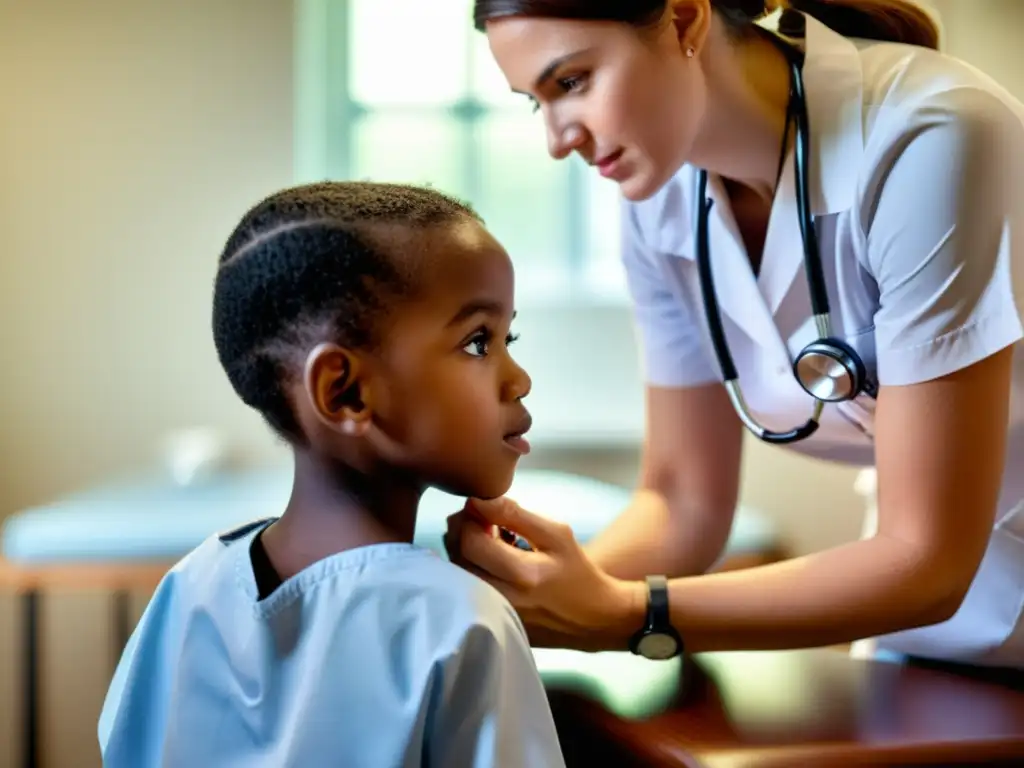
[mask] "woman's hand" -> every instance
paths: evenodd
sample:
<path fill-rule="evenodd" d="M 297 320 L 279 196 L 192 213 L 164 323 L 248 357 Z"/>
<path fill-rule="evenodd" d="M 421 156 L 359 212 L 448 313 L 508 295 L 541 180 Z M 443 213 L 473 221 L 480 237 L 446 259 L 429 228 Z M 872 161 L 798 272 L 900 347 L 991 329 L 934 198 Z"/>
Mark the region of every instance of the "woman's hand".
<path fill-rule="evenodd" d="M 568 525 L 533 515 L 506 497 L 490 501 L 470 500 L 462 510 L 449 518 L 445 544 L 451 560 L 491 584 L 507 598 L 520 615 L 533 645 L 543 647 L 564 647 L 582 650 L 627 650 L 629 637 L 641 627 L 646 608 L 646 589 L 641 582 L 623 582 L 610 577 L 590 561 Z M 533 549 L 529 552 L 507 542 L 497 533 L 502 528 L 524 538 Z"/>

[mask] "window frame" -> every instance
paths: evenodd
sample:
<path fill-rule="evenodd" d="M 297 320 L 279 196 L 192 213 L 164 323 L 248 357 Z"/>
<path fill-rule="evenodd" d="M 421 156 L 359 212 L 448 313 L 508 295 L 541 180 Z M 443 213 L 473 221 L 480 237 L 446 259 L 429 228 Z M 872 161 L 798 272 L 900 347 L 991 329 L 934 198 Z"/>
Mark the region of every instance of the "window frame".
<path fill-rule="evenodd" d="M 457 121 L 461 133 L 462 165 L 467 176 L 462 180 L 470 201 L 479 206 L 482 198 L 480 175 L 472 172 L 483 155 L 478 126 L 494 115 L 511 114 L 508 107 L 488 104 L 474 97 L 468 69 L 463 97 L 451 105 L 365 105 L 353 98 L 348 50 L 352 8 L 349 0 L 295 0 L 294 70 L 295 110 L 294 157 L 296 183 L 352 178 L 354 133 L 350 128 L 370 115 L 445 115 Z M 563 241 L 568 245 L 561 267 L 553 270 L 554 281 L 531 281 L 521 268 L 518 283 L 518 303 L 537 306 L 594 305 L 623 306 L 629 302 L 624 279 L 597 287 L 601 260 L 590 258 L 597 235 L 590 224 L 592 213 L 589 170 L 579 158 L 568 159 Z M 472 62 L 475 31 L 467 21 L 467 54 Z"/>

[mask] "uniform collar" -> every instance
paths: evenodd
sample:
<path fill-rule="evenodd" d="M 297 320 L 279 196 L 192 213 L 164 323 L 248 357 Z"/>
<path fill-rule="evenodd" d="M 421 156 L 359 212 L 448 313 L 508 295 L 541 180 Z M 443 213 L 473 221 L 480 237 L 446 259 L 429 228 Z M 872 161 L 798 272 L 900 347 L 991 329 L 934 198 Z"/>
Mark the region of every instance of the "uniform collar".
<path fill-rule="evenodd" d="M 800 273 L 803 262 L 794 173 L 794 154 L 790 152 L 771 212 L 760 274 L 753 276 L 740 233 L 731 216 L 722 215 L 728 205 L 725 189 L 714 176 L 709 179 L 709 196 L 717 203 L 719 214 L 709 216 L 709 233 L 713 243 L 712 272 L 721 312 L 768 357 L 755 355 L 751 358 L 770 360 L 785 368 L 790 354 L 773 318 Z M 863 80 L 859 51 L 855 44 L 807 15 L 803 40 L 790 40 L 804 51 L 803 75 L 810 136 L 809 191 L 812 215 L 819 216 L 843 212 L 854 206 L 858 176 L 864 155 Z M 664 190 L 650 212 L 657 218 L 647 219 L 657 232 L 648 243 L 660 252 L 695 260 L 695 228 L 693 199 L 696 193 L 696 170 L 687 165 Z M 760 23 L 776 32 L 780 15 L 777 11 Z"/>

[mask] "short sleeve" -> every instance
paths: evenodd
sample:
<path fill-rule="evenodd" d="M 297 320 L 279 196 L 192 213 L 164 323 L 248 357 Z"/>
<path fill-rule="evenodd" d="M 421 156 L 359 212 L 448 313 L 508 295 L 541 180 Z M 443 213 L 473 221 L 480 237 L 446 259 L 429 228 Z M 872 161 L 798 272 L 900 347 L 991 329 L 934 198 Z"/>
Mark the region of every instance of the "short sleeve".
<path fill-rule="evenodd" d="M 643 378 L 648 385 L 664 387 L 688 387 L 719 381 L 720 377 L 712 366 L 702 343 L 701 328 L 695 323 L 692 309 L 669 287 L 663 265 L 658 262 L 658 256 L 645 246 L 636 218 L 636 208 L 627 201 L 622 209 L 622 259 L 633 307 Z"/>
<path fill-rule="evenodd" d="M 1024 336 L 1014 289 L 1015 274 L 1024 270 L 1024 129 L 1020 116 L 994 95 L 979 89 L 962 88 L 941 95 L 916 111 L 903 132 L 904 138 L 895 161 L 880 182 L 880 192 L 866 218 L 869 263 L 878 285 L 879 307 L 874 319 L 879 384 L 902 385 L 932 380 L 967 367 L 1018 341 Z"/>
<path fill-rule="evenodd" d="M 467 629 L 458 648 L 444 660 L 433 700 L 428 750 L 430 766 L 459 766 L 465 768 L 563 768 L 564 762 L 550 707 L 525 631 L 510 605 L 502 599 Z"/>

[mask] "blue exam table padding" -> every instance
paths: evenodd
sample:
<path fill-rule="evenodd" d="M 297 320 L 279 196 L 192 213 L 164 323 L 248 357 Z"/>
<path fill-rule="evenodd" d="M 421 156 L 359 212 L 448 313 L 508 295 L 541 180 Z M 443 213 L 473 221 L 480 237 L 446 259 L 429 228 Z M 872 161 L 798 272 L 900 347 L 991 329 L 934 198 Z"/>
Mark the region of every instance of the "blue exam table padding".
<path fill-rule="evenodd" d="M 292 475 L 291 465 L 226 473 L 188 485 L 177 485 L 164 478 L 139 478 L 67 496 L 52 503 L 10 515 L 3 528 L 0 554 L 10 562 L 32 565 L 64 563 L 174 561 L 212 535 L 251 520 L 280 514 L 289 498 Z M 582 476 L 549 470 L 523 469 L 518 472 L 509 495 L 527 508 L 569 523 L 582 542 L 604 529 L 628 503 L 630 490 Z M 464 499 L 431 489 L 422 500 L 415 541 L 443 554 L 442 540 L 448 515 L 461 508 Z M 726 555 L 734 555 L 775 549 L 776 535 L 772 525 L 754 510 L 739 509 L 736 516 Z"/>

